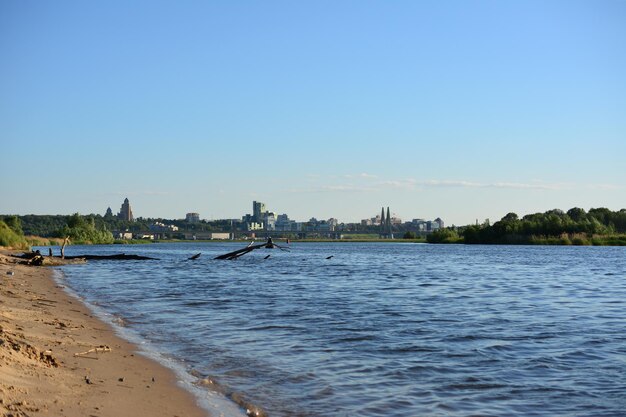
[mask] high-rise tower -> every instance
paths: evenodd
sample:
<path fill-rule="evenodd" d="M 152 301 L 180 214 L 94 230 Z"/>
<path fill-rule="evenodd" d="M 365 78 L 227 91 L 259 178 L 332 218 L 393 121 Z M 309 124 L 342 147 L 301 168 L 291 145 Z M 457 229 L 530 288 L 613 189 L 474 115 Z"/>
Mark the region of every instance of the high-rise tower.
<path fill-rule="evenodd" d="M 122 220 L 129 221 L 134 221 L 134 219 L 128 198 L 127 197 L 124 201 L 118 214 L 118 218 Z"/>
<path fill-rule="evenodd" d="M 264 217 L 266 211 L 265 204 L 261 202 L 253 201 L 253 219 L 254 221 L 259 223 L 263 223 Z"/>

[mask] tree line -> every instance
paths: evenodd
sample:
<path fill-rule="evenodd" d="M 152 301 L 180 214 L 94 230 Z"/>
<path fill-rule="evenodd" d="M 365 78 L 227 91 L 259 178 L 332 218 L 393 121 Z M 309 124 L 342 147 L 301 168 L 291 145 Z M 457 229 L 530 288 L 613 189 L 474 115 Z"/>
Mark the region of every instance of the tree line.
<path fill-rule="evenodd" d="M 493 224 L 469 225 L 464 227 L 443 229 L 428 236 L 427 241 L 433 243 L 501 244 L 573 244 L 578 245 L 599 244 L 626 245 L 626 209 L 612 211 L 606 208 L 592 208 L 588 212 L 580 208 L 572 208 L 566 212 L 556 209 L 540 213 L 529 214 L 521 218 L 515 213 L 509 213 L 500 220 Z"/>
<path fill-rule="evenodd" d="M 230 231 L 232 227 L 229 220 L 221 220 L 209 222 L 203 220 L 198 223 L 190 223 L 185 220 L 171 220 L 159 218 L 137 218 L 133 222 L 120 219 L 116 216 L 104 216 L 96 214 L 83 215 L 75 213 L 71 215 L 46 215 L 0 216 L 0 220 L 11 223 L 22 235 L 49 238 L 64 238 L 68 236 L 76 243 L 82 242 L 87 243 L 108 243 L 113 241 L 112 231 L 128 231 L 134 233 L 144 233 L 150 231 L 150 226 L 157 222 L 178 226 L 180 232 L 190 231 L 197 232 L 205 231 L 210 232 Z"/>
<path fill-rule="evenodd" d="M 29 243 L 36 244 L 53 244 L 46 240 L 42 241 L 32 237 L 53 238 L 64 238 L 69 237 L 73 243 L 83 243 L 102 244 L 113 243 L 114 239 L 112 234 L 103 222 L 96 222 L 96 218 L 92 216 L 83 216 L 76 213 L 70 216 L 0 216 L 0 225 L 3 229 L 2 235 L 6 237 L 10 234 L 14 244 L 4 244 L 0 239 L 0 246 L 7 246 L 24 248 Z M 15 244 L 16 240 L 21 243 L 19 245 Z"/>
<path fill-rule="evenodd" d="M 626 245 L 626 209 L 612 211 L 606 208 L 592 208 L 588 212 L 580 208 L 572 208 L 566 212 L 556 209 L 527 215 L 521 218 L 515 213 L 509 213 L 492 225 L 488 223 L 440 229 L 428 235 L 426 240 L 430 243 L 503 244 L 527 244 Z M 230 231 L 233 227 L 228 220 L 211 222 L 189 223 L 183 220 L 149 219 L 139 218 L 132 222 L 122 220 L 114 216 L 82 215 L 76 213 L 72 215 L 46 215 L 0 216 L 2 222 L 0 234 L 6 242 L 23 243 L 23 236 L 38 236 L 46 238 L 64 238 L 69 236 L 73 243 L 112 243 L 114 239 L 112 231 L 128 231 L 136 233 L 149 231 L 149 226 L 157 221 L 177 225 L 181 231 Z M 418 234 L 408 236 L 405 232 L 405 238 L 415 238 Z"/>

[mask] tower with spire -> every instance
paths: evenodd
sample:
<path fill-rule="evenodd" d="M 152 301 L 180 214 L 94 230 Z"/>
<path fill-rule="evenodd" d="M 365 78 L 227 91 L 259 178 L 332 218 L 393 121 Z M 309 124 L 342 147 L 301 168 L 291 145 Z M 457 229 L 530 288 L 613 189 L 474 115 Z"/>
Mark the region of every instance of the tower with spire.
<path fill-rule="evenodd" d="M 391 208 L 387 207 L 387 212 L 385 217 L 385 210 L 383 206 L 381 209 L 381 218 L 379 228 L 379 232 L 380 238 L 386 238 L 393 239 L 393 238 L 390 209 Z"/>

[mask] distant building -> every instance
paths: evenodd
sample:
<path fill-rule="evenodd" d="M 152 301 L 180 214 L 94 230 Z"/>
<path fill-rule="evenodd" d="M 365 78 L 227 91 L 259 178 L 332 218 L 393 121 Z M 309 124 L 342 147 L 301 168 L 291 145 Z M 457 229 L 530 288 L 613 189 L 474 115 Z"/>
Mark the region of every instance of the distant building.
<path fill-rule="evenodd" d="M 242 217 L 242 222 L 246 224 L 246 229 L 249 231 L 260 230 L 273 231 L 277 230 L 276 225 L 279 216 L 275 213 L 266 210 L 265 204 L 261 202 L 253 201 L 253 211 L 252 215 L 248 214 Z"/>
<path fill-rule="evenodd" d="M 145 240 L 156 240 L 156 235 L 154 234 L 140 232 L 133 235 L 134 239 Z"/>
<path fill-rule="evenodd" d="M 108 207 L 104 216 L 104 217 L 108 219 L 113 217 L 113 215 L 112 211 L 110 207 Z"/>
<path fill-rule="evenodd" d="M 263 219 L 264 229 L 268 231 L 274 231 L 275 229 L 276 217 L 277 217 L 275 213 L 271 212 L 266 212 Z"/>
<path fill-rule="evenodd" d="M 187 213 L 186 216 L 186 221 L 189 223 L 199 223 L 200 219 L 200 217 L 199 213 Z"/>
<path fill-rule="evenodd" d="M 247 232 L 248 231 L 263 230 L 263 223 L 253 222 L 247 222 L 246 225 Z"/>
<path fill-rule="evenodd" d="M 178 227 L 174 225 L 170 225 L 159 222 L 155 222 L 155 223 L 149 226 L 150 231 L 160 233 L 172 232 L 176 232 L 180 229 Z"/>
<path fill-rule="evenodd" d="M 380 238 L 387 238 L 392 239 L 394 238 L 392 230 L 392 220 L 389 207 L 387 207 L 387 212 L 385 217 L 384 206 L 381 210 L 381 217 L 380 215 L 381 221 L 379 227 L 379 234 Z"/>
<path fill-rule="evenodd" d="M 266 211 L 266 209 L 265 204 L 261 202 L 253 201 L 253 212 L 252 217 L 253 217 L 252 221 L 259 223 L 263 223 Z"/>
<path fill-rule="evenodd" d="M 113 235 L 115 239 L 124 240 L 131 240 L 133 237 L 133 233 L 128 231 L 123 231 L 121 232 L 114 232 Z"/>
<path fill-rule="evenodd" d="M 128 198 L 127 197 L 124 201 L 118 214 L 118 218 L 122 220 L 129 221 L 134 221 L 134 219 L 132 211 L 129 202 Z"/>
<path fill-rule="evenodd" d="M 184 232 L 180 233 L 184 239 L 189 240 L 223 240 L 234 239 L 234 234 L 229 232 L 210 232 L 203 231 L 199 232 Z"/>
<path fill-rule="evenodd" d="M 429 232 L 433 232 L 440 229 L 441 228 L 440 224 L 443 224 L 443 222 L 439 223 L 436 219 L 435 221 L 427 221 L 426 224 L 426 231 Z"/>
<path fill-rule="evenodd" d="M 282 232 L 297 232 L 302 230 L 302 224 L 290 219 L 287 214 L 278 215 L 275 225 L 275 230 Z"/>
<path fill-rule="evenodd" d="M 411 225 L 417 229 L 418 231 L 422 232 L 426 231 L 426 226 L 427 222 L 423 219 L 413 219 L 411 223 Z"/>
<path fill-rule="evenodd" d="M 213 240 L 226 240 L 231 239 L 233 238 L 231 233 L 223 233 L 225 232 L 220 233 L 212 232 L 214 233 L 210 233 L 210 239 Z"/>

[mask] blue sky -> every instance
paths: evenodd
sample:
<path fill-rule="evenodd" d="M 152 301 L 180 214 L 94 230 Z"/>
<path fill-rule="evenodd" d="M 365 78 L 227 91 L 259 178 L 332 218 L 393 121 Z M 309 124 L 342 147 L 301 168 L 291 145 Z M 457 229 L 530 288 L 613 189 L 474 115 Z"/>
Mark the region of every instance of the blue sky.
<path fill-rule="evenodd" d="M 488 218 L 496 220 L 512 210 L 520 215 L 557 208 L 626 208 L 626 1 L 314 1 L 169 2 L 151 1 L 6 1 L 0 2 L 0 213 L 34 214 L 103 213 L 109 205 L 115 212 L 127 196 L 137 217 L 183 218 L 186 212 L 199 212 L 202 218 L 234 218 L 250 212 L 252 199 L 266 202 L 268 209 L 302 220 L 335 217 L 342 221 L 355 221 L 378 214 L 383 204 L 404 219 L 442 217 L 447 224 L 465 224 Z"/>

